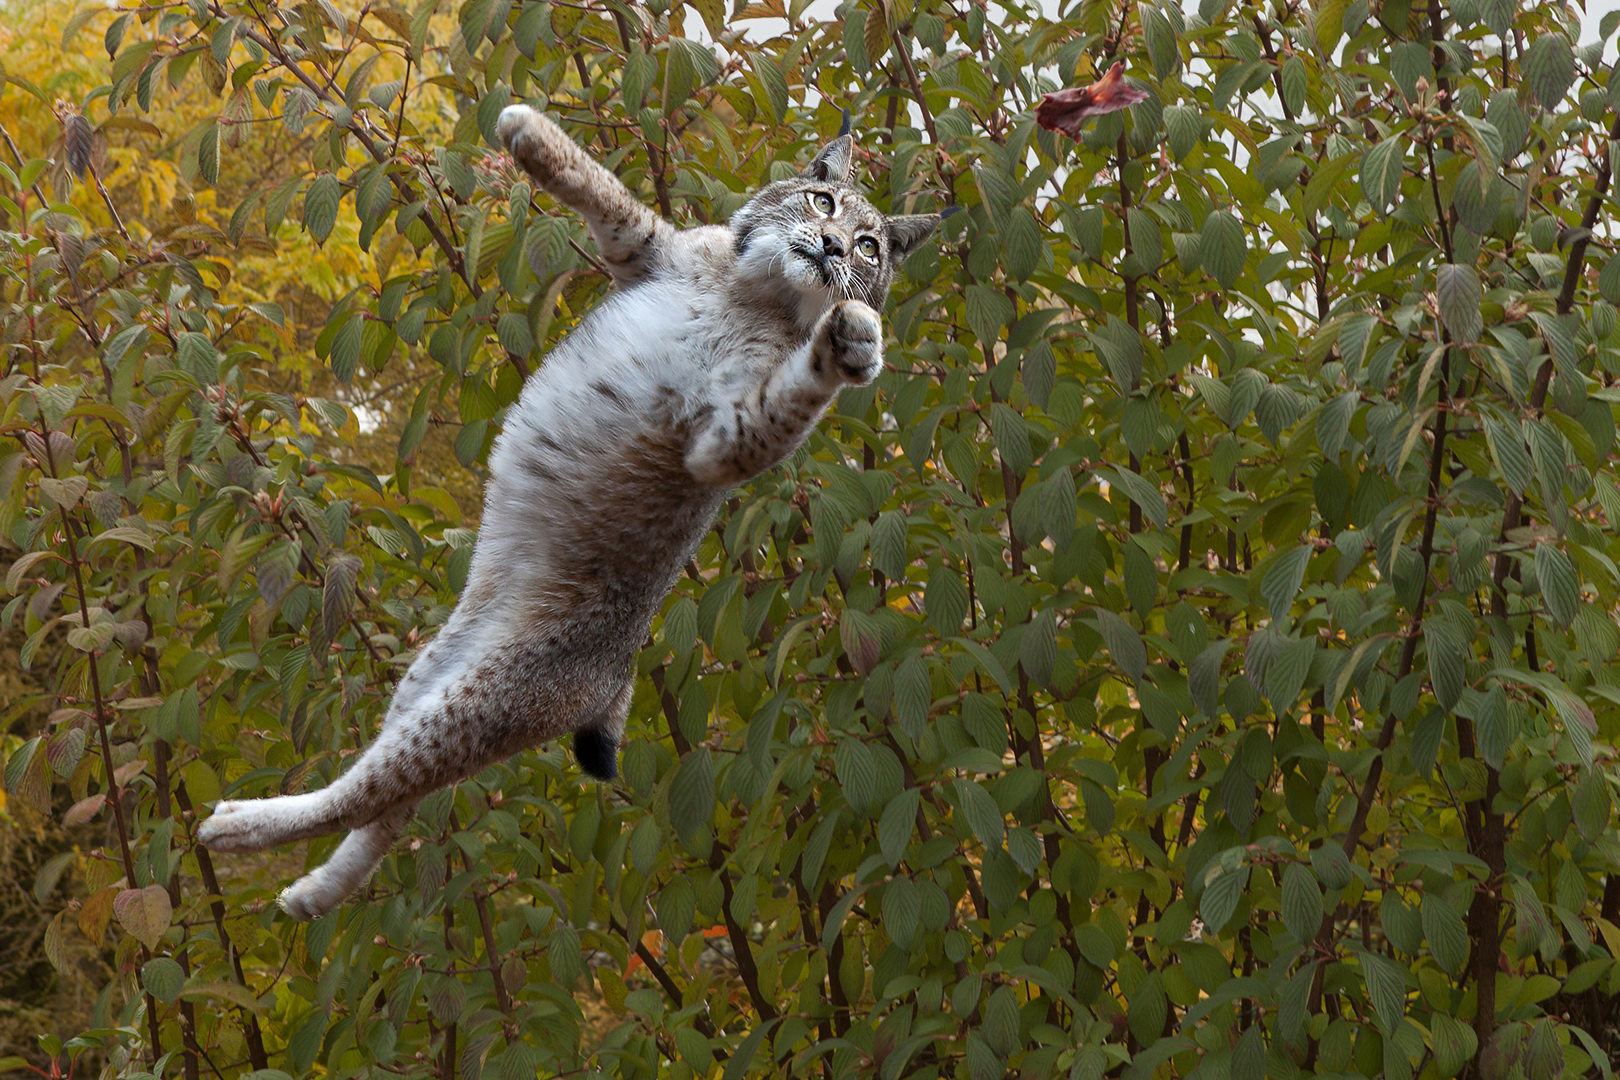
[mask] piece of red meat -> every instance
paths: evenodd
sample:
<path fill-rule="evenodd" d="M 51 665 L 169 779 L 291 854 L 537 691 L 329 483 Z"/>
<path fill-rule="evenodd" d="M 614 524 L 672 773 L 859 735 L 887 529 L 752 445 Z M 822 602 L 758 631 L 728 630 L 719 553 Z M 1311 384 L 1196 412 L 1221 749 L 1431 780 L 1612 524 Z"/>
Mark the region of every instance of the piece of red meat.
<path fill-rule="evenodd" d="M 1074 87 L 1043 95 L 1035 111 L 1035 119 L 1043 127 L 1061 132 L 1078 141 L 1083 121 L 1088 117 L 1113 112 L 1144 100 L 1149 94 L 1124 83 L 1122 63 L 1116 62 L 1103 77 L 1088 87 Z"/>

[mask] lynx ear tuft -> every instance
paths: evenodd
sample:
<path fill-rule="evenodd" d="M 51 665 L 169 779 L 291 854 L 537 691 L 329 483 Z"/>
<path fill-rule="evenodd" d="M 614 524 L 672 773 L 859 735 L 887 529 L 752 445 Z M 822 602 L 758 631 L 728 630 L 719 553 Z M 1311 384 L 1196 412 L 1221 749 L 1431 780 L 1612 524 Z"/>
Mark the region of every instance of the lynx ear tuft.
<path fill-rule="evenodd" d="M 852 125 L 851 112 L 847 106 L 842 109 L 842 121 L 839 133 L 840 137 L 852 135 Z"/>
<path fill-rule="evenodd" d="M 848 180 L 853 160 L 853 137 L 848 134 L 843 134 L 826 144 L 799 175 L 805 179 L 843 183 Z"/>
<path fill-rule="evenodd" d="M 933 233 L 943 219 L 943 214 L 911 215 L 893 216 L 886 218 L 886 228 L 891 253 L 895 262 L 903 261 L 929 236 Z"/>
<path fill-rule="evenodd" d="M 946 220 L 958 213 L 962 212 L 963 207 L 959 205 L 951 205 L 942 210 L 939 215 L 941 221 Z"/>

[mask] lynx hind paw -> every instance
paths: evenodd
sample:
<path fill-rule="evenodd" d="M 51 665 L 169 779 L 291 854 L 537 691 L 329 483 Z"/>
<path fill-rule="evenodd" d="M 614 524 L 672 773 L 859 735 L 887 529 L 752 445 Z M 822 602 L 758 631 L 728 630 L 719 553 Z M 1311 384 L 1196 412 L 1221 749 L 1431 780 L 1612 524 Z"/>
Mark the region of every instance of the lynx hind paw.
<path fill-rule="evenodd" d="M 211 851 L 223 853 L 240 853 L 260 850 L 269 844 L 262 842 L 262 830 L 255 818 L 251 800 L 223 801 L 215 805 L 209 818 L 202 822 L 197 831 L 198 842 Z"/>
<path fill-rule="evenodd" d="M 327 915 L 347 898 L 348 892 L 344 887 L 346 883 L 335 881 L 333 875 L 323 873 L 321 868 L 306 875 L 284 890 L 277 899 L 278 906 L 293 919 L 300 921 L 309 921 Z"/>
<path fill-rule="evenodd" d="M 858 385 L 866 385 L 873 381 L 882 370 L 882 326 L 879 314 L 863 301 L 848 300 L 838 303 L 825 317 L 823 336 L 834 370 L 844 381 Z"/>
<path fill-rule="evenodd" d="M 202 845 L 215 852 L 236 854 L 254 852 L 326 831 L 324 812 L 329 796 L 324 792 L 219 802 L 211 814 L 197 829 L 197 838 Z"/>

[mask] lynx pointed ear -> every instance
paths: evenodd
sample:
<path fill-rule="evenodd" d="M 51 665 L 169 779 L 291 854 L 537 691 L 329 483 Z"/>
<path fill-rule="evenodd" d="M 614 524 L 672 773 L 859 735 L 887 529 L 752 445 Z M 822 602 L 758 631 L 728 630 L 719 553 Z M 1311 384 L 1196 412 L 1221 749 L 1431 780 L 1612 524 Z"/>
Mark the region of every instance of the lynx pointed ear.
<path fill-rule="evenodd" d="M 886 227 L 891 255 L 895 262 L 903 261 L 929 236 L 934 232 L 944 218 L 941 214 L 889 216 L 886 220 Z"/>
<path fill-rule="evenodd" d="M 853 136 L 845 134 L 826 144 L 800 174 L 802 178 L 840 183 L 848 181 L 853 159 Z"/>

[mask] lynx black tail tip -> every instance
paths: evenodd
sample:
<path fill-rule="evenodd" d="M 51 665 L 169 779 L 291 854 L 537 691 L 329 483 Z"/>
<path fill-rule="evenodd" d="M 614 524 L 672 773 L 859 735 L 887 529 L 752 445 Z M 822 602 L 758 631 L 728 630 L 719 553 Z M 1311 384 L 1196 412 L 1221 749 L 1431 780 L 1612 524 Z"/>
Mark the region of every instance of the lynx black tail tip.
<path fill-rule="evenodd" d="M 594 778 L 606 782 L 614 781 L 618 776 L 617 760 L 619 745 L 608 732 L 600 728 L 588 727 L 577 730 L 572 738 L 575 757 L 583 771 Z"/>

